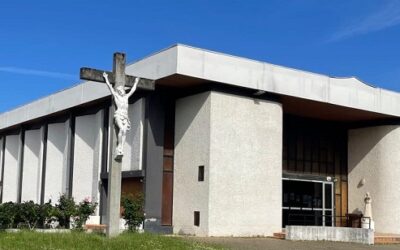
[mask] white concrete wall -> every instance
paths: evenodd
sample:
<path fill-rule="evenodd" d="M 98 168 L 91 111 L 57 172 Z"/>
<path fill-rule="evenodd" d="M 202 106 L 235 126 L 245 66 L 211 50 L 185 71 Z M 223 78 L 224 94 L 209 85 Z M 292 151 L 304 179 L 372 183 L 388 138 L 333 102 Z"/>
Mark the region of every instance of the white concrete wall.
<path fill-rule="evenodd" d="M 4 173 L 3 200 L 3 202 L 11 201 L 16 202 L 18 197 L 19 169 L 18 161 L 19 153 L 19 135 L 11 135 L 6 137 L 6 145 L 5 156 Z"/>
<path fill-rule="evenodd" d="M 208 235 L 208 217 L 209 183 L 210 156 L 209 152 L 210 148 L 210 92 L 205 93 L 177 100 L 176 105 L 175 130 L 174 178 L 173 213 L 173 223 L 174 233 L 185 234 L 194 234 L 202 236 Z M 198 166 L 205 165 L 205 178 L 204 182 L 198 182 Z M 194 211 L 200 211 L 200 227 L 194 226 Z"/>
<path fill-rule="evenodd" d="M 364 212 L 364 197 L 366 192 L 370 192 L 372 199 L 373 218 L 375 222 L 375 226 L 376 232 L 400 234 L 400 191 L 399 187 L 400 173 L 400 126 L 378 126 L 351 130 L 349 131 L 348 152 L 348 167 L 349 197 L 349 212 Z M 362 185 L 361 179 L 365 179 L 365 184 Z"/>
<path fill-rule="evenodd" d="M 67 164 L 68 150 L 67 136 L 68 130 L 68 121 L 63 123 L 59 123 L 49 124 L 48 127 L 47 145 L 46 166 L 45 189 L 45 202 L 52 200 L 53 204 L 57 202 L 61 194 L 65 194 L 67 192 L 68 174 L 68 168 Z"/>
<path fill-rule="evenodd" d="M 36 203 L 40 203 L 41 188 L 42 168 L 42 152 L 43 148 L 42 141 L 42 129 L 37 129 L 35 130 L 25 130 L 25 139 L 23 163 L 22 186 L 21 201 L 33 201 Z"/>
<path fill-rule="evenodd" d="M 209 235 L 216 236 L 270 236 L 275 232 L 279 232 L 282 227 L 282 111 L 281 105 L 277 103 L 215 92 L 211 93 L 211 142 L 210 157 L 211 165 L 210 169 L 209 220 Z"/>
<path fill-rule="evenodd" d="M 101 165 L 101 156 L 103 112 L 99 110 L 98 114 L 81 116 L 76 117 L 75 126 L 74 160 L 72 195 L 78 203 L 79 202 L 88 197 L 92 200 L 98 202 L 100 197 L 99 188 Z"/>
<path fill-rule="evenodd" d="M 143 139 L 144 112 L 145 105 L 144 104 L 145 101 L 143 97 L 134 103 L 130 105 L 129 110 L 129 116 L 131 123 L 131 130 L 128 132 L 124 148 L 124 155 L 122 165 L 122 171 L 138 170 L 142 170 L 142 161 Z"/>
<path fill-rule="evenodd" d="M 255 236 L 260 235 L 267 236 L 281 230 L 282 214 L 282 107 L 277 103 L 215 92 L 207 92 L 178 100 L 176 105 L 174 187 L 174 213 L 173 224 L 175 233 L 181 233 L 214 236 Z M 205 165 L 205 182 L 197 182 L 198 165 Z M 200 228 L 193 225 L 193 213 L 197 209 L 201 214 Z"/>

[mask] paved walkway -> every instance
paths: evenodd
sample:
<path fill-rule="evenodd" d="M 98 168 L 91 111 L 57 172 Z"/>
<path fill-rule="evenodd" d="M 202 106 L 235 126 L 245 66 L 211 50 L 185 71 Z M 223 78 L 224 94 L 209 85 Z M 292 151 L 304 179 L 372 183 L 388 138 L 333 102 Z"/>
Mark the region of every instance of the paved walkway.
<path fill-rule="evenodd" d="M 229 238 L 211 237 L 207 238 L 197 237 L 185 237 L 188 239 L 201 242 L 214 244 L 225 247 L 229 249 L 238 250 L 282 250 L 286 249 L 291 250 L 318 250 L 322 249 L 331 250 L 341 249 L 360 250 L 368 249 L 375 250 L 400 250 L 400 244 L 396 245 L 376 245 L 372 246 L 359 244 L 346 243 L 332 242 L 313 242 L 280 240 L 269 238 Z"/>

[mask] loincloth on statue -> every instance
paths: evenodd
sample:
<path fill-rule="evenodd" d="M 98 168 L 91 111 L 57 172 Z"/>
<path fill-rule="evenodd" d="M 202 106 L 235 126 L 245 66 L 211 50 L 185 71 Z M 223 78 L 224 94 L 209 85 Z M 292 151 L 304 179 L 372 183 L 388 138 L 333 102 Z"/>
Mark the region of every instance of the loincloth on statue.
<path fill-rule="evenodd" d="M 114 119 L 117 121 L 121 121 L 120 122 L 125 128 L 126 126 L 126 130 L 130 130 L 131 126 L 131 124 L 127 114 L 121 112 L 117 112 L 119 111 L 117 110 L 114 115 Z"/>

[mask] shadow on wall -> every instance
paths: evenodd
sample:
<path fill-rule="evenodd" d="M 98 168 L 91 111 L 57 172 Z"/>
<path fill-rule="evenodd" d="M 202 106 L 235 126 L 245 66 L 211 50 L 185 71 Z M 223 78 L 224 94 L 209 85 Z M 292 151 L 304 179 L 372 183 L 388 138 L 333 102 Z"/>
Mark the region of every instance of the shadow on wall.
<path fill-rule="evenodd" d="M 152 108 L 149 113 L 146 110 L 145 114 L 149 116 L 146 118 L 150 121 L 147 123 L 149 132 L 152 135 L 151 138 L 154 139 L 155 146 L 159 147 L 163 147 L 164 145 L 164 123 L 165 113 L 163 109 L 161 108 L 154 108 L 157 107 L 163 107 L 165 104 L 158 95 L 151 95 L 149 98 L 149 104 L 148 106 Z"/>
<path fill-rule="evenodd" d="M 26 137 L 25 141 L 25 145 L 35 156 L 40 157 L 40 153 L 41 147 L 40 143 L 41 143 L 40 139 L 38 140 L 28 140 Z M 26 132 L 25 137 L 26 135 L 29 130 L 25 132 L 25 134 Z M 33 131 L 35 131 L 34 129 Z"/>
<path fill-rule="evenodd" d="M 185 97 L 186 98 L 191 98 L 190 103 L 186 103 L 182 105 L 179 105 L 180 118 L 186 118 L 184 119 L 180 119 L 179 124 L 179 129 L 175 129 L 175 146 L 178 144 L 183 137 L 197 115 L 200 111 L 204 104 L 210 96 L 210 95 L 209 91 L 205 93 L 197 94 L 197 96 L 193 96 Z M 205 126 L 210 126 L 210 124 L 206 123 L 208 124 L 202 124 Z M 178 101 L 177 99 L 177 109 L 178 107 L 179 99 Z"/>
<path fill-rule="evenodd" d="M 16 137 L 15 143 L 10 143 L 15 141 L 13 140 L 12 142 L 10 139 L 11 136 L 7 136 L 6 139 L 6 151 L 16 160 L 18 160 L 19 146 L 19 135 L 13 135 L 13 137 Z"/>
<path fill-rule="evenodd" d="M 380 167 L 375 165 L 380 162 L 380 153 L 379 149 L 375 149 L 380 142 L 389 134 L 397 128 L 393 126 L 376 126 L 378 127 L 356 129 L 349 132 L 349 144 L 348 167 L 348 175 L 354 178 L 361 178 L 353 181 L 357 182 L 350 185 L 354 186 L 353 193 L 359 195 L 359 201 L 352 202 L 357 206 L 351 213 L 359 214 L 363 213 L 363 195 L 371 188 L 370 184 L 365 187 L 365 181 L 367 178 L 367 182 L 371 182 L 370 178 L 375 179 L 380 179 L 379 172 L 370 171 L 375 167 Z M 360 177 L 360 171 L 363 171 L 366 166 L 365 172 Z M 362 169 L 355 170 L 358 167 L 362 167 Z M 367 187 L 367 189 L 362 189 Z M 369 157 L 369 159 L 365 158 Z"/>
<path fill-rule="evenodd" d="M 59 123 L 49 124 L 48 143 L 51 143 L 59 152 L 64 153 L 66 149 L 67 145 L 67 128 L 68 122 L 63 122 L 65 123 Z"/>
<path fill-rule="evenodd" d="M 387 126 L 387 129 L 382 129 L 385 127 L 376 127 L 376 133 L 365 133 L 365 136 L 360 139 L 358 139 L 358 144 L 350 158 L 349 156 L 348 172 L 350 174 L 357 165 L 365 158 L 382 139 L 394 130 L 395 130 L 395 127 L 389 126 Z M 360 129 L 355 133 L 359 134 L 364 129 Z M 358 184 L 358 187 L 360 187 L 360 184 Z"/>

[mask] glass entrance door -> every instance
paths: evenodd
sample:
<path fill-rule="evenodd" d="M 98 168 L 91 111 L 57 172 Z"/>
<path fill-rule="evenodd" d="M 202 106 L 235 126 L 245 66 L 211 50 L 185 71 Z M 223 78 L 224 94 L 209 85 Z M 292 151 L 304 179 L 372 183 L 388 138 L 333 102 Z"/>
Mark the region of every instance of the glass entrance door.
<path fill-rule="evenodd" d="M 334 211 L 333 196 L 333 182 L 316 181 L 295 179 L 283 179 L 283 228 L 287 225 L 304 225 L 327 226 L 333 226 L 333 221 L 332 216 Z"/>

